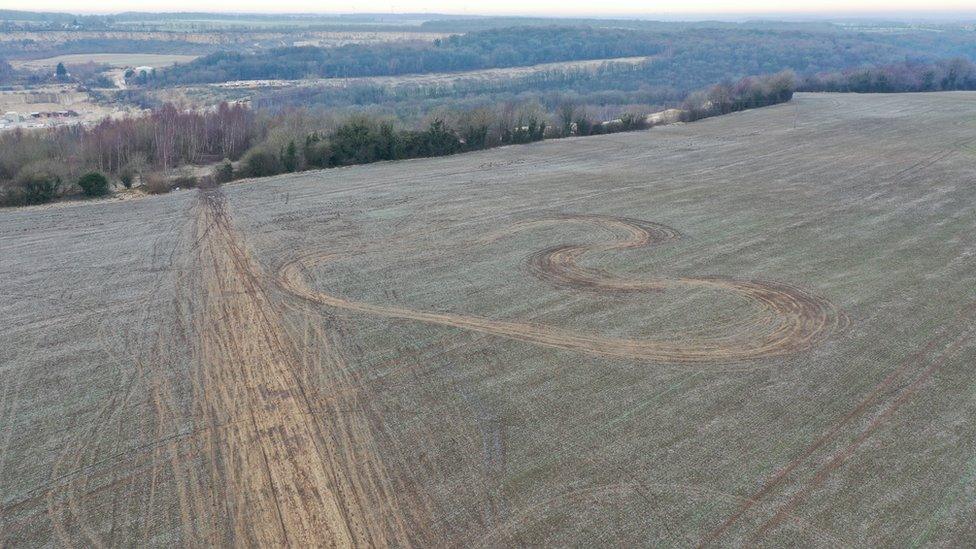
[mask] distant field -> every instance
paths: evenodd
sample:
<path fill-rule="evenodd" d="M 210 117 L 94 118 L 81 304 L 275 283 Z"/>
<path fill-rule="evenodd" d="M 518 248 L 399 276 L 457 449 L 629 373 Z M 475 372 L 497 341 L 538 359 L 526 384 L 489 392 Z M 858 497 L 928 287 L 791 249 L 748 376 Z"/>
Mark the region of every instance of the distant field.
<path fill-rule="evenodd" d="M 260 90 L 274 94 L 283 89 L 323 89 L 346 88 L 358 86 L 373 86 L 391 89 L 402 88 L 439 86 L 444 88 L 459 84 L 482 84 L 505 83 L 517 79 L 548 72 L 585 71 L 594 71 L 604 64 L 638 65 L 654 58 L 653 56 L 632 57 L 560 62 L 517 67 L 438 73 L 430 73 L 409 75 L 344 78 L 320 78 L 296 80 L 244 80 L 210 84 L 179 86 L 150 93 L 163 101 L 185 101 L 202 106 L 228 100 L 253 99 L 252 91 Z M 271 100 L 280 100 L 281 96 L 270 95 Z"/>
<path fill-rule="evenodd" d="M 787 104 L 642 132 L 557 140 L 461 155 L 309 172 L 125 202 L 109 201 L 0 211 L 0 546 L 348 545 L 458 547 L 566 546 L 965 547 L 976 543 L 976 381 L 976 92 L 894 95 L 800 94 Z"/>
<path fill-rule="evenodd" d="M 59 62 L 66 65 L 81 64 L 92 62 L 120 68 L 124 67 L 145 66 L 162 67 L 191 61 L 199 56 L 193 55 L 123 53 L 93 53 L 89 54 L 72 54 L 40 59 L 10 62 L 16 67 L 36 69 L 40 68 L 55 67 Z"/>

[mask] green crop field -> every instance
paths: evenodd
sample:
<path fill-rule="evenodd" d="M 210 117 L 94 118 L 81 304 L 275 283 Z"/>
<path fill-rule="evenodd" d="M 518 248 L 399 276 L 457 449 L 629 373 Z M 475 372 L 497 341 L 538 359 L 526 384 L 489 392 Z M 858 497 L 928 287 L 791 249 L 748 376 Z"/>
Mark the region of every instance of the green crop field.
<path fill-rule="evenodd" d="M 787 104 L 633 133 L 556 140 L 446 157 L 308 172 L 138 200 L 60 205 L 0 211 L 0 545 L 261 545 L 580 546 L 966 546 L 976 543 L 976 380 L 976 92 L 885 95 L 799 94 Z"/>

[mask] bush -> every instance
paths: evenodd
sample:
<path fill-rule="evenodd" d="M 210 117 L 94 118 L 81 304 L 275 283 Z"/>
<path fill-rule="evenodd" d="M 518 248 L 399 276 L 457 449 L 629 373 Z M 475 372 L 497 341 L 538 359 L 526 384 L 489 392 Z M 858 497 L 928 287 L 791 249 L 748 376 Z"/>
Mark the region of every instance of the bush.
<path fill-rule="evenodd" d="M 145 154 L 138 152 L 134 152 L 128 161 L 118 171 L 120 181 L 126 189 L 130 189 L 141 176 L 147 171 L 149 163 Z"/>
<path fill-rule="evenodd" d="M 199 177 L 196 181 L 197 187 L 203 189 L 210 189 L 215 188 L 218 184 L 212 175 L 206 175 Z"/>
<path fill-rule="evenodd" d="M 0 187 L 0 207 L 15 207 L 24 205 L 23 202 L 22 196 L 12 188 Z"/>
<path fill-rule="evenodd" d="M 333 156 L 331 146 L 329 142 L 324 140 L 317 132 L 307 135 L 303 154 L 307 165 L 314 168 L 326 168 L 333 166 Z"/>
<path fill-rule="evenodd" d="M 187 189 L 196 188 L 198 185 L 198 181 L 197 177 L 189 174 L 183 174 L 174 178 L 171 182 L 171 187 L 176 188 L 183 188 Z"/>
<path fill-rule="evenodd" d="M 276 175 L 282 172 L 282 167 L 277 155 L 262 149 L 253 149 L 246 154 L 242 161 L 242 173 L 247 177 L 263 177 Z"/>
<path fill-rule="evenodd" d="M 288 172 L 296 172 L 299 168 L 299 160 L 296 146 L 294 140 L 291 140 L 282 152 L 280 156 L 280 160 L 283 171 Z"/>
<path fill-rule="evenodd" d="M 543 140 L 547 126 L 545 122 L 534 116 L 530 116 L 527 122 L 520 117 L 513 129 L 504 131 L 502 139 L 505 144 L 520 144 Z"/>
<path fill-rule="evenodd" d="M 647 129 L 649 126 L 647 120 L 647 115 L 644 113 L 625 113 L 620 117 L 621 123 L 621 131 L 631 131 Z"/>
<path fill-rule="evenodd" d="M 61 176 L 45 171 L 32 171 L 22 170 L 13 183 L 6 188 L 0 197 L 0 206 L 20 206 L 47 203 L 58 197 L 62 182 Z"/>
<path fill-rule="evenodd" d="M 135 173 L 131 170 L 125 167 L 119 174 L 119 178 L 122 185 L 127 189 L 131 189 L 135 178 Z"/>
<path fill-rule="evenodd" d="M 232 163 L 229 159 L 225 159 L 214 168 L 212 176 L 215 183 L 220 184 L 229 182 L 234 179 L 234 171 Z"/>
<path fill-rule="evenodd" d="M 363 117 L 357 117 L 345 123 L 337 128 L 331 138 L 331 144 L 332 162 L 336 165 L 349 165 L 362 164 L 385 160 L 391 160 L 397 158 L 397 151 L 398 139 L 391 123 L 387 122 L 379 122 Z"/>
<path fill-rule="evenodd" d="M 172 189 L 172 185 L 166 177 L 161 174 L 155 173 L 145 177 L 145 188 L 148 193 L 155 195 L 169 193 Z"/>
<path fill-rule="evenodd" d="M 93 197 L 103 196 L 109 193 L 110 186 L 106 177 L 102 174 L 98 172 L 91 172 L 81 177 L 78 181 L 78 185 L 86 196 Z"/>
<path fill-rule="evenodd" d="M 796 86 L 796 78 L 792 71 L 787 70 L 776 74 L 757 77 L 745 77 L 734 83 L 726 82 L 715 85 L 708 89 L 691 93 L 682 104 L 683 111 L 680 117 L 681 121 L 688 122 L 708 117 L 785 102 L 791 99 Z"/>

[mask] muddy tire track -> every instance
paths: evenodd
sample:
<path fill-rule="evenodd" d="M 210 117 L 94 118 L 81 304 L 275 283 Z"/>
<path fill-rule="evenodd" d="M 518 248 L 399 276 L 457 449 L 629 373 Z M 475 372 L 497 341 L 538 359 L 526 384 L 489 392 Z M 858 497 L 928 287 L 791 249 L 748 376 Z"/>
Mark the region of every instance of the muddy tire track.
<path fill-rule="evenodd" d="M 194 399 L 207 421 L 224 426 L 220 431 L 206 430 L 209 435 L 202 444 L 213 486 L 226 486 L 226 517 L 232 542 L 250 545 L 337 546 L 382 544 L 368 524 L 369 509 L 362 505 L 357 486 L 341 479 L 343 451 L 315 419 L 315 413 L 296 365 L 296 353 L 283 328 L 283 320 L 262 285 L 260 270 L 240 243 L 226 211 L 223 196 L 215 190 L 201 193 L 196 251 L 200 276 L 200 304 L 193 316 L 198 344 L 195 349 L 199 370 Z M 207 494 L 192 494 L 195 501 L 207 500 Z"/>

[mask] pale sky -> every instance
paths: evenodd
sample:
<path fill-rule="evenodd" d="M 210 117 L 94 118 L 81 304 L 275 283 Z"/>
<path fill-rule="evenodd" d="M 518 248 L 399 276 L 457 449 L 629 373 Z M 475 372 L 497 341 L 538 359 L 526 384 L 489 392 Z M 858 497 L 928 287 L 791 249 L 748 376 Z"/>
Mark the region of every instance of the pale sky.
<path fill-rule="evenodd" d="M 419 13 L 547 15 L 636 15 L 721 14 L 770 14 L 795 12 L 841 14 L 911 12 L 918 14 L 945 12 L 976 12 L 976 0 L 935 0 L 928 2 L 917 0 L 796 0 L 786 3 L 781 0 L 660 0 L 654 1 L 624 0 L 487 0 L 480 1 L 422 0 L 239 0 L 213 0 L 206 2 L 195 0 L 100 0 L 96 2 L 80 0 L 0 0 L 0 8 L 81 13 L 99 13 L 125 11 L 188 11 L 338 13 L 401 13 L 410 12 Z"/>

